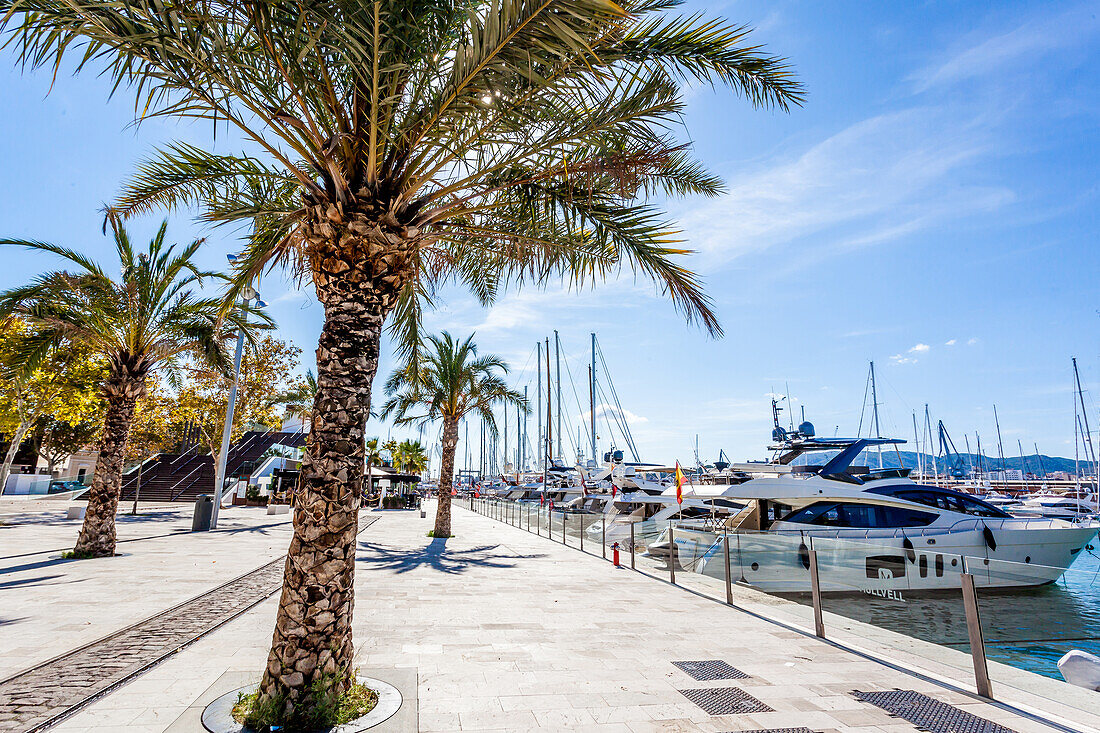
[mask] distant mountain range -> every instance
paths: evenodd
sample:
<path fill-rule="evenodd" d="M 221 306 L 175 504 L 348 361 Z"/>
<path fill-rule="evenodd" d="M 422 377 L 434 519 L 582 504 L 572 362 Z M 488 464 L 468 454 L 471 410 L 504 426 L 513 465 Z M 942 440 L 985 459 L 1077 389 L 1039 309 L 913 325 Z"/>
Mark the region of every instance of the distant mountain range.
<path fill-rule="evenodd" d="M 1076 471 L 1074 459 L 1037 454 L 1023 456 L 1005 457 L 1003 466 L 1008 469 L 1020 469 L 1029 474 L 1040 475 L 1061 471 L 1072 474 Z M 961 462 L 965 471 L 978 463 L 979 455 L 970 453 L 960 453 L 938 458 L 924 454 L 924 461 L 931 472 L 934 461 L 940 473 L 944 473 Z M 888 445 L 882 448 L 882 466 L 889 468 L 903 467 L 913 469 L 917 468 L 919 453 L 912 451 L 896 451 Z M 981 456 L 981 465 L 986 473 L 1001 470 L 1002 464 L 999 457 Z M 864 452 L 854 464 L 878 467 L 878 449 Z M 822 455 L 805 454 L 796 459 L 795 464 L 822 464 Z M 1087 462 L 1081 461 L 1079 469 L 1083 473 L 1087 473 L 1091 470 Z"/>

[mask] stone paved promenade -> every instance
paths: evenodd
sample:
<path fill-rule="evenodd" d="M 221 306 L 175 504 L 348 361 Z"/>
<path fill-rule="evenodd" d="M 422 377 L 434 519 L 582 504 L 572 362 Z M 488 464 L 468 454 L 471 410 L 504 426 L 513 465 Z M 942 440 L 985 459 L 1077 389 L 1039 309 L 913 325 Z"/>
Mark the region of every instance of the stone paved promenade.
<path fill-rule="evenodd" d="M 423 730 L 733 731 L 785 728 L 872 733 L 915 733 L 917 728 L 851 696 L 852 690 L 916 690 L 1022 733 L 1054 730 L 1046 725 L 753 615 L 600 560 L 459 508 L 455 511 L 455 537 L 445 541 L 426 538 L 434 505 L 429 505 L 429 519 L 412 512 L 378 512 L 379 520 L 360 535 L 355 629 L 360 668 L 402 687 L 408 704 L 380 731 Z M 10 559 L 35 545 L 64 548 L 76 530 L 56 520 L 0 527 L 0 552 L 6 567 L 23 566 L 1 580 L 0 655 L 9 671 L 60 653 L 169 606 L 277 556 L 288 540 L 290 527 L 254 510 L 233 510 L 222 516 L 237 529 L 204 535 L 176 534 L 187 512 L 166 510 L 161 538 L 125 544 L 126 558 L 58 564 L 46 554 Z M 60 731 L 199 731 L 198 714 L 207 700 L 254 680 L 265 661 L 276 604 L 273 597 L 55 727 Z M 775 712 L 710 716 L 678 690 L 738 686 Z M 673 665 L 673 661 L 722 659 L 750 676 L 736 681 L 697 682 Z M 132 525 L 133 533 L 157 534 L 153 523 Z M 1071 729 L 1092 730 L 1087 724 L 1072 720 Z"/>

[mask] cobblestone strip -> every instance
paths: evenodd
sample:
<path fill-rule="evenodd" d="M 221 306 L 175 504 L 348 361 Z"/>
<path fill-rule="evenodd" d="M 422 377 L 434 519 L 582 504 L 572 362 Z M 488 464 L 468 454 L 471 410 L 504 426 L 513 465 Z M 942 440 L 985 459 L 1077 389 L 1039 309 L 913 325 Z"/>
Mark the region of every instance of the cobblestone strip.
<path fill-rule="evenodd" d="M 32 668 L 0 682 L 0 730 L 30 733 L 48 728 L 87 704 L 118 687 L 279 591 L 282 583 L 284 557 L 272 561 L 236 579 L 141 622 Z M 360 518 L 359 532 L 363 531 L 379 517 Z"/>

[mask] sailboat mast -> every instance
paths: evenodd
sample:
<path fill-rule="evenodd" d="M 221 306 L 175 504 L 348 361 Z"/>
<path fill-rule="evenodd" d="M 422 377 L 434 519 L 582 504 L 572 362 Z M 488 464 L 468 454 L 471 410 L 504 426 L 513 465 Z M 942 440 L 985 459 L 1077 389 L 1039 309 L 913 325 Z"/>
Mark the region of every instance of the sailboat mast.
<path fill-rule="evenodd" d="M 594 465 L 598 465 L 596 427 L 596 422 L 594 405 L 595 397 L 596 363 L 596 335 L 593 331 L 591 334 L 591 356 L 590 379 L 590 431 L 592 458 Z"/>
<path fill-rule="evenodd" d="M 546 342 L 545 360 L 547 392 L 546 413 L 546 441 L 541 449 L 543 452 L 543 490 L 545 493 L 547 486 L 547 468 L 550 458 L 550 453 L 552 450 L 552 431 L 551 426 L 552 418 L 551 413 L 550 372 L 550 361 L 549 340 L 547 337 Z"/>
<path fill-rule="evenodd" d="M 537 356 L 535 368 L 537 375 L 536 413 L 538 417 L 537 426 L 537 451 L 539 466 L 543 465 L 544 448 L 542 415 L 542 345 L 541 341 L 537 343 Z"/>
<path fill-rule="evenodd" d="M 924 476 L 924 466 L 923 455 L 921 451 L 920 441 L 918 433 L 916 414 L 914 410 L 912 415 L 914 434 L 914 445 L 916 452 L 916 460 L 918 472 L 922 481 Z"/>
<path fill-rule="evenodd" d="M 1001 433 L 996 406 L 994 403 L 993 408 L 995 419 L 998 441 L 998 447 L 1002 480 L 1002 486 L 1007 483 L 1006 468 Z"/>
<path fill-rule="evenodd" d="M 1018 447 L 1022 466 L 1021 471 L 1024 483 L 1025 492 L 1030 492 L 1027 475 L 1027 464 L 1023 452 L 1021 439 L 1018 439 Z"/>
<path fill-rule="evenodd" d="M 925 423 L 926 437 L 925 450 L 932 451 L 931 447 L 934 443 L 931 430 L 929 406 L 926 402 L 925 407 Z M 939 484 L 938 461 L 930 452 L 929 456 L 932 460 L 934 473 L 934 482 L 937 487 Z"/>
<path fill-rule="evenodd" d="M 1083 428 L 1082 443 L 1087 446 L 1086 459 L 1086 463 L 1090 458 L 1095 465 L 1096 471 L 1095 475 L 1098 489 L 1100 489 L 1100 460 L 1097 459 L 1097 455 L 1091 439 L 1091 431 L 1087 415 L 1087 410 L 1083 401 L 1083 391 L 1080 380 L 1076 359 L 1074 356 L 1072 360 L 1077 390 L 1077 394 L 1081 409 L 1080 415 L 1083 420 Z"/>
<path fill-rule="evenodd" d="M 980 438 L 980 434 L 976 431 L 975 433 L 978 453 L 977 460 L 980 478 L 984 483 L 984 456 L 982 452 L 982 448 Z"/>
<path fill-rule="evenodd" d="M 874 424 L 876 438 L 881 438 L 881 432 L 879 420 L 876 382 L 875 378 L 874 363 L 872 359 L 870 363 L 870 371 L 872 395 Z M 879 469 L 883 469 L 882 450 L 881 444 L 878 447 L 878 465 Z"/>
<path fill-rule="evenodd" d="M 559 458 L 563 455 L 562 438 L 562 430 L 561 421 L 562 417 L 561 402 L 561 381 L 560 358 L 560 341 L 558 331 L 555 329 L 555 347 L 556 385 L 556 391 L 557 423 L 556 427 L 557 437 L 557 454 Z"/>

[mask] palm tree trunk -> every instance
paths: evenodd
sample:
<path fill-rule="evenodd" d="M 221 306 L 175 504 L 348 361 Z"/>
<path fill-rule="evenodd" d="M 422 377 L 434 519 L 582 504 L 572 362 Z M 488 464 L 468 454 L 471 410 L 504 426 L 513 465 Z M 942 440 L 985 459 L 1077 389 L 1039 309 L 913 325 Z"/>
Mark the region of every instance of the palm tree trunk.
<path fill-rule="evenodd" d="M 119 497 L 123 464 L 136 403 L 144 388 L 144 379 L 112 376 L 104 386 L 107 408 L 99 451 L 90 489 L 86 514 L 74 552 L 79 556 L 100 557 L 113 555 L 116 547 L 116 533 L 115 520 Z"/>
<path fill-rule="evenodd" d="M 444 418 L 443 425 L 441 471 L 438 492 L 438 500 L 437 511 L 433 536 L 437 538 L 442 537 L 451 537 L 451 504 L 453 485 L 453 475 L 455 454 L 458 441 L 458 421 L 454 418 Z"/>
<path fill-rule="evenodd" d="M 294 532 L 284 570 L 284 581 L 268 663 L 260 684 L 260 705 L 276 705 L 279 722 L 286 724 L 306 720 L 325 698 L 346 689 L 353 671 L 352 619 L 356 538 L 365 459 L 365 425 L 370 413 L 371 387 L 378 365 L 379 344 L 384 320 L 396 301 L 405 277 L 399 272 L 394 275 L 392 254 L 372 257 L 380 246 L 393 251 L 389 235 L 384 243 L 361 239 L 343 227 L 334 236 L 332 222 L 340 218 L 334 207 L 318 216 L 316 207 L 314 220 L 305 224 L 316 291 L 326 313 L 317 351 L 317 385 L 306 452 L 302 461 L 294 513 Z"/>

